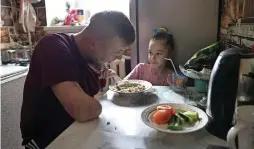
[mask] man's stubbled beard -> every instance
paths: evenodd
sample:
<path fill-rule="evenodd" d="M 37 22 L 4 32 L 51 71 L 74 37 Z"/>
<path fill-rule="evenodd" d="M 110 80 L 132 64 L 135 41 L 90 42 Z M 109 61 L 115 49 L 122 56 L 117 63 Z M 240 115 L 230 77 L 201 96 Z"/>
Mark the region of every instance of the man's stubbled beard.
<path fill-rule="evenodd" d="M 105 67 L 105 62 L 100 61 L 102 60 L 96 59 L 95 59 L 89 56 L 85 56 L 85 58 L 88 63 L 89 64 L 93 66 L 93 67 L 99 71 Z"/>

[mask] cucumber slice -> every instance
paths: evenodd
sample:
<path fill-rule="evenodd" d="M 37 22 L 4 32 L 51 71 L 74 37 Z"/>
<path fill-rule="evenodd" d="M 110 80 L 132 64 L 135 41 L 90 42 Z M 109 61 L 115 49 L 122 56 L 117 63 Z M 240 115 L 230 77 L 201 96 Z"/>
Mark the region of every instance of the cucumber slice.
<path fill-rule="evenodd" d="M 185 119 L 183 119 L 178 113 L 174 114 L 176 115 L 179 125 L 181 125 L 185 123 Z"/>
<path fill-rule="evenodd" d="M 182 113 L 178 113 L 180 117 L 181 116 L 185 121 L 185 122 L 189 123 L 193 123 L 193 119 L 187 116 Z"/>
<path fill-rule="evenodd" d="M 196 121 L 199 119 L 199 116 L 197 112 L 189 111 L 185 112 L 184 111 L 183 115 L 187 116 L 193 120 Z"/>
<path fill-rule="evenodd" d="M 176 130 L 180 131 L 178 130 L 183 130 L 183 129 L 182 125 L 181 127 L 182 121 L 180 116 L 176 116 L 178 115 L 176 114 L 173 116 L 174 120 L 169 126 L 168 124 L 168 129 L 178 131 Z"/>

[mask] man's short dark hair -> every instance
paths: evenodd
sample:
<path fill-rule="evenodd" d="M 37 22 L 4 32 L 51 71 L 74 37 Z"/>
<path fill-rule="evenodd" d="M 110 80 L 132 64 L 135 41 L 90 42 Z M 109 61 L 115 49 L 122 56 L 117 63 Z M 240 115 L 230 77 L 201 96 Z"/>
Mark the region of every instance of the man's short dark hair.
<path fill-rule="evenodd" d="M 110 25 L 116 34 L 118 36 L 123 39 L 124 39 L 125 43 L 128 45 L 132 44 L 135 40 L 135 31 L 133 26 L 128 18 L 124 13 L 117 11 L 101 11 L 103 12 L 99 12 L 93 15 L 90 20 L 90 25 L 99 23 L 100 25 L 104 25 L 108 26 Z"/>

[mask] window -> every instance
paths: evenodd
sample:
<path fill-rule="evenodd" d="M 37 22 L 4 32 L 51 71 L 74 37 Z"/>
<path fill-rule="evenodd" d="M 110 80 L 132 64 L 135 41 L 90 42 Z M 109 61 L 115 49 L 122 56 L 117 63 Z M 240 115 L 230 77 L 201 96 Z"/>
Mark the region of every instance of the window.
<path fill-rule="evenodd" d="M 71 8 L 76 8 L 80 9 L 87 10 L 90 12 L 90 16 L 100 11 L 107 10 L 113 10 L 120 11 L 127 15 L 129 18 L 129 0 L 45 0 L 46 9 L 47 17 L 47 22 L 48 26 L 51 26 L 51 23 L 54 18 L 57 17 L 61 19 L 64 19 L 67 14 L 66 11 L 66 2 L 69 2 L 71 6 Z"/>
<path fill-rule="evenodd" d="M 75 0 L 76 2 L 76 6 L 80 7 L 85 10 L 89 10 L 91 14 L 92 15 L 100 11 L 107 10 L 115 10 L 120 11 L 124 13 L 128 16 L 129 16 L 129 0 Z"/>

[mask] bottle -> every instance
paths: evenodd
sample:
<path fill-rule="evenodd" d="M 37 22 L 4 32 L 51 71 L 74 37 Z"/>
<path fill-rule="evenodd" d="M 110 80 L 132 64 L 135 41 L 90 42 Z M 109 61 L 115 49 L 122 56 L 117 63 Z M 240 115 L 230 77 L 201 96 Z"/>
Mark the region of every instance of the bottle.
<path fill-rule="evenodd" d="M 91 16 L 91 14 L 89 10 L 84 10 L 84 23 L 87 24 L 89 23 L 89 20 Z"/>
<path fill-rule="evenodd" d="M 82 24 L 84 23 L 84 10 L 82 9 L 77 9 L 77 15 L 78 21 L 81 25 Z"/>

